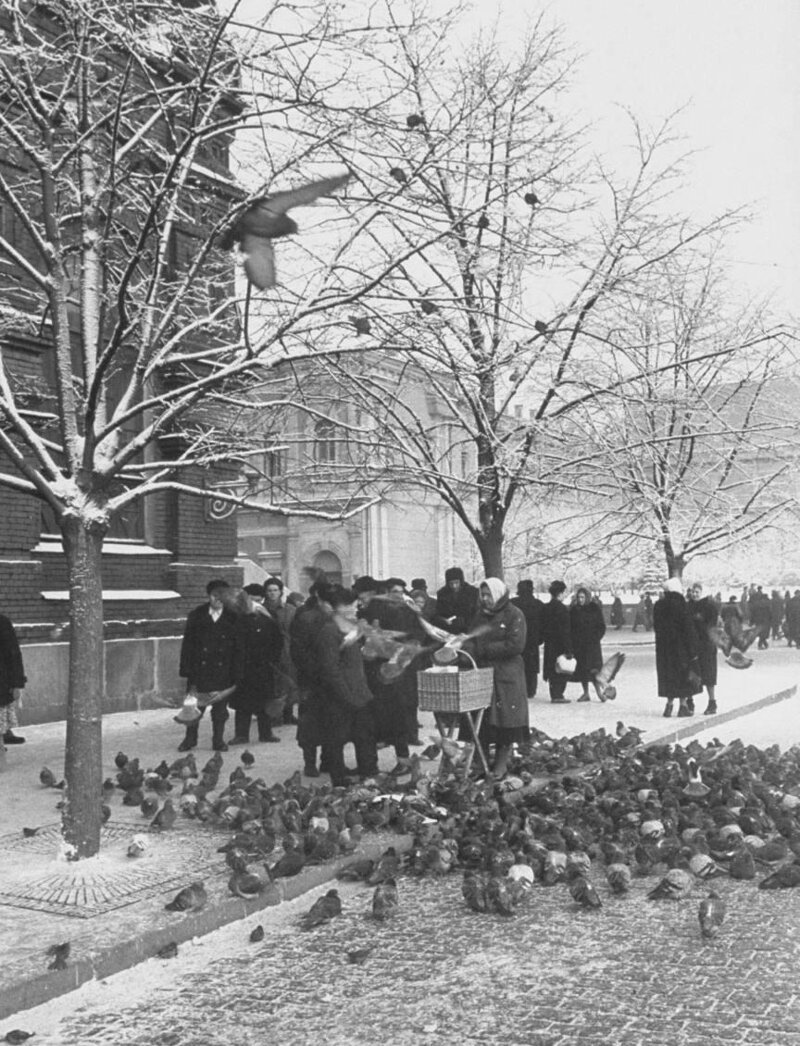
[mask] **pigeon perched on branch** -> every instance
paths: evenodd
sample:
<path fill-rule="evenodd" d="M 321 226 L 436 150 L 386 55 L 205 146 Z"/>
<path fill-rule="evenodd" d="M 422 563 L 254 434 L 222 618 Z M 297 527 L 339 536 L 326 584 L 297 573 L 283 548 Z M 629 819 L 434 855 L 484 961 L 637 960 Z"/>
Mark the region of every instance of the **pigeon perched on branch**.
<path fill-rule="evenodd" d="M 262 197 L 249 204 L 239 215 L 236 221 L 221 238 L 220 243 L 223 249 L 230 249 L 236 242 L 245 256 L 244 268 L 249 282 L 259 290 L 266 290 L 276 285 L 275 261 L 272 241 L 277 238 L 297 233 L 298 227 L 295 221 L 289 217 L 288 211 L 299 206 L 308 206 L 321 197 L 329 196 L 346 184 L 350 177 L 350 171 L 342 174 L 308 183 L 295 189 Z"/>

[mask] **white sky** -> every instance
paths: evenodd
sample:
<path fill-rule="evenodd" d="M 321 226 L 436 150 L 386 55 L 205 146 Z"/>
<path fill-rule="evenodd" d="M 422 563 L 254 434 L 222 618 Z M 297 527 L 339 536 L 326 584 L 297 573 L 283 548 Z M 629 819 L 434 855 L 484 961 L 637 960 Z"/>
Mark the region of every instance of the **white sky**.
<path fill-rule="evenodd" d="M 800 315 L 800 62 L 796 56 L 800 37 L 800 0 L 485 0 L 474 0 L 472 14 L 465 16 L 459 32 L 465 39 L 482 25 L 499 21 L 500 33 L 512 43 L 539 14 L 563 26 L 565 38 L 582 58 L 575 76 L 574 103 L 581 121 L 591 125 L 595 150 L 612 160 L 622 145 L 622 119 L 618 106 L 626 106 L 645 122 L 656 124 L 678 108 L 685 107 L 678 124 L 694 154 L 680 207 L 696 218 L 746 204 L 754 215 L 753 221 L 736 235 L 726 254 L 743 295 L 773 296 L 775 307 Z M 349 0 L 340 13 L 357 17 L 373 0 Z M 263 0 L 241 0 L 242 16 L 264 14 Z M 452 7 L 450 0 L 427 0 L 434 11 Z M 408 0 L 383 0 L 400 11 Z"/>
<path fill-rule="evenodd" d="M 797 54 L 800 37 L 800 0 L 553 0 L 544 6 L 531 0 L 477 2 L 480 19 L 493 20 L 499 13 L 501 26 L 512 31 L 543 11 L 564 27 L 565 37 L 582 57 L 576 76 L 574 98 L 594 132 L 596 150 L 613 155 L 620 143 L 618 105 L 629 106 L 641 119 L 655 123 L 682 106 L 687 106 L 678 123 L 695 153 L 682 205 L 694 215 L 707 214 L 747 204 L 756 217 L 736 238 L 725 256 L 736 263 L 733 277 L 753 293 L 774 295 L 775 304 L 800 315 L 800 65 Z"/>

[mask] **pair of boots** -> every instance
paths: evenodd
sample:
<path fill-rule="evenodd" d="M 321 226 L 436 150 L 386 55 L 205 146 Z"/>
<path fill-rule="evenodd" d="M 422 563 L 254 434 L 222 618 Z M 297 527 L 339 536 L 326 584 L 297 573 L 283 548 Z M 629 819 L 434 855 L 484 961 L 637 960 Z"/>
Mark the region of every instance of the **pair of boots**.
<path fill-rule="evenodd" d="M 230 744 L 248 744 L 252 715 L 247 712 L 236 711 L 234 717 L 234 727 L 235 735 Z M 255 718 L 258 726 L 258 739 L 262 742 L 279 743 L 281 739 L 273 733 L 270 717 L 265 714 L 257 714 Z"/>
<path fill-rule="evenodd" d="M 678 717 L 690 717 L 694 715 L 694 706 L 693 699 L 689 698 L 679 698 L 679 708 L 677 714 Z M 666 706 L 662 717 L 671 718 L 674 704 L 674 699 L 667 699 Z"/>
<path fill-rule="evenodd" d="M 198 743 L 199 723 L 187 724 L 185 738 L 178 747 L 178 752 L 187 752 L 197 747 Z M 228 746 L 224 741 L 224 723 L 217 724 L 212 722 L 212 750 L 224 752 L 228 750 Z"/>

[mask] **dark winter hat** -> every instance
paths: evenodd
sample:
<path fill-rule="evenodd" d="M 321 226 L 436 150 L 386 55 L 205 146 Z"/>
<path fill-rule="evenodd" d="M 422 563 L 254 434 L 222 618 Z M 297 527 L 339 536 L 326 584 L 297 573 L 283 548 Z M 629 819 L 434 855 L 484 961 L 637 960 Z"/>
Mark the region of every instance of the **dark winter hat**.
<path fill-rule="evenodd" d="M 384 583 L 385 587 L 387 591 L 393 588 L 399 587 L 404 589 L 406 588 L 406 584 L 404 580 L 398 577 L 392 577 L 387 579 Z"/>
<path fill-rule="evenodd" d="M 265 590 L 263 585 L 256 583 L 252 583 L 244 586 L 244 592 L 252 596 L 260 598 L 264 598 Z"/>
<path fill-rule="evenodd" d="M 377 591 L 378 587 L 378 582 L 371 576 L 366 575 L 360 577 L 355 580 L 352 586 L 352 591 L 358 594 L 371 591 Z"/>
<path fill-rule="evenodd" d="M 229 584 L 225 579 L 217 578 L 209 581 L 206 586 L 206 593 L 209 595 L 216 591 L 222 591 L 230 588 Z"/>
<path fill-rule="evenodd" d="M 550 585 L 548 589 L 549 594 L 554 597 L 559 595 L 566 591 L 566 584 L 561 580 L 554 580 Z"/>
<path fill-rule="evenodd" d="M 517 595 L 533 595 L 533 581 L 529 579 L 524 579 L 517 582 Z"/>
<path fill-rule="evenodd" d="M 427 592 L 427 581 L 423 578 L 413 578 L 411 581 L 411 589 L 413 590 Z"/>
<path fill-rule="evenodd" d="M 445 570 L 445 582 L 447 582 L 455 580 L 463 582 L 465 580 L 462 568 L 455 566 Z"/>

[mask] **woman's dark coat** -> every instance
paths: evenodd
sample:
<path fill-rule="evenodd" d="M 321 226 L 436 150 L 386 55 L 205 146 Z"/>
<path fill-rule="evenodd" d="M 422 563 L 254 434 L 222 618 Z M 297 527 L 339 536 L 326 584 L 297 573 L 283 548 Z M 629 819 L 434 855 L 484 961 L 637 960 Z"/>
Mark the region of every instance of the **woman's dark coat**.
<path fill-rule="evenodd" d="M 229 707 L 255 715 L 265 712 L 268 703 L 276 698 L 275 681 L 275 670 L 280 660 L 283 648 L 283 638 L 280 628 L 273 618 L 266 613 L 256 612 L 239 615 L 236 623 L 234 665 L 236 689 L 228 700 Z"/>
<path fill-rule="evenodd" d="M 13 689 L 23 689 L 26 682 L 21 651 L 14 627 L 10 619 L 4 615 L 0 615 L 0 707 L 13 703 Z"/>
<path fill-rule="evenodd" d="M 569 608 L 571 636 L 574 656 L 577 661 L 577 666 L 571 680 L 582 683 L 589 683 L 603 664 L 601 642 L 606 630 L 602 609 L 596 603 L 590 602 L 582 605 L 577 603 Z"/>
<path fill-rule="evenodd" d="M 714 634 L 717 628 L 718 618 L 718 612 L 715 602 L 709 597 L 704 597 L 699 600 L 689 602 L 689 607 L 697 635 L 699 668 L 702 681 L 705 686 L 715 686 L 717 682 L 717 645 L 714 639 Z"/>
<path fill-rule="evenodd" d="M 482 609 L 473 620 L 472 629 L 489 624 L 489 630 L 477 636 L 471 641 L 469 649 L 480 667 L 492 667 L 494 671 L 494 690 L 488 718 L 492 726 L 503 728 L 528 727 L 529 723 L 525 670 L 522 656 L 526 640 L 526 624 L 524 614 L 504 596 L 491 610 Z"/>
<path fill-rule="evenodd" d="M 543 602 L 534 596 L 522 594 L 515 597 L 511 600 L 512 604 L 520 609 L 525 618 L 526 628 L 526 637 L 525 648 L 522 655 L 525 668 L 527 689 L 529 694 L 535 693 L 537 678 L 540 667 L 539 649 L 542 615 L 544 608 Z"/>
<path fill-rule="evenodd" d="M 557 598 L 553 597 L 544 607 L 542 615 L 542 629 L 541 634 L 544 645 L 543 668 L 543 679 L 548 680 L 558 675 L 555 668 L 556 660 L 562 654 L 568 657 L 573 657 L 573 645 L 571 631 L 569 609 Z"/>
<path fill-rule="evenodd" d="M 659 696 L 671 699 L 689 697 L 702 691 L 697 657 L 699 650 L 696 629 L 687 603 L 682 593 L 666 592 L 654 605 L 654 619 L 656 662 Z M 697 682 L 690 680 L 690 668 L 694 669 L 697 676 Z"/>

